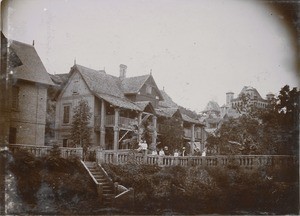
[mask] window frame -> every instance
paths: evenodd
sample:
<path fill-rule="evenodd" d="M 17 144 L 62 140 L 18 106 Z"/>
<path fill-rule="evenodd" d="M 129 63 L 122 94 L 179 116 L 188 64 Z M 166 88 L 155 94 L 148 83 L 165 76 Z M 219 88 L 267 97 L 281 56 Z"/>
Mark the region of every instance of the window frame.
<path fill-rule="evenodd" d="M 71 113 L 70 112 L 71 108 L 71 104 L 64 104 L 63 107 L 63 117 L 62 115 L 63 120 L 63 124 L 70 124 Z"/>

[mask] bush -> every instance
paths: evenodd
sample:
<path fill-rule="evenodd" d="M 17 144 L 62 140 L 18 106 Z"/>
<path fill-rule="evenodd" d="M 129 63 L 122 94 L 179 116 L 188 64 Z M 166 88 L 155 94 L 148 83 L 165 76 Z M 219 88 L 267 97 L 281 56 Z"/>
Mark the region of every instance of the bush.
<path fill-rule="evenodd" d="M 40 169 L 42 165 L 42 161 L 34 156 L 34 155 L 25 150 L 20 149 L 12 155 L 13 157 L 13 161 L 9 164 L 9 168 L 13 173 L 15 176 L 19 176 L 16 178 L 17 184 L 17 189 L 19 194 L 26 203 L 29 204 L 35 205 L 37 201 L 35 195 L 38 190 L 39 190 L 41 183 L 41 175 L 37 172 L 35 172 L 36 169 Z"/>

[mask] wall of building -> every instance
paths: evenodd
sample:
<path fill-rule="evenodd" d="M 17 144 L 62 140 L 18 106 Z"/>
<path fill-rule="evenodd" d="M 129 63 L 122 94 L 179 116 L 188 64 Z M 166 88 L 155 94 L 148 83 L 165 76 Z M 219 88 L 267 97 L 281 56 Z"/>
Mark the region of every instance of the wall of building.
<path fill-rule="evenodd" d="M 89 128 L 90 126 L 92 131 L 91 142 L 96 144 L 97 139 L 96 134 L 94 131 L 94 121 L 95 101 L 95 97 L 88 88 L 85 82 L 79 73 L 75 72 L 70 78 L 64 89 L 59 97 L 57 101 L 56 107 L 55 128 L 56 132 L 55 137 L 58 143 L 62 147 L 64 139 L 70 139 L 70 133 L 71 125 L 73 114 L 73 108 L 77 106 L 80 100 L 85 99 L 88 103 L 91 108 L 92 116 L 90 120 Z M 70 119 L 69 123 L 63 123 L 64 106 L 70 106 L 70 114 L 69 119 Z"/>
<path fill-rule="evenodd" d="M 47 91 L 47 87 L 39 84 L 22 81 L 20 81 L 15 85 L 19 87 L 18 102 L 18 108 L 13 110 L 11 114 L 11 127 L 16 128 L 16 143 L 24 144 L 39 145 L 44 145 L 44 138 L 46 118 L 46 113 Z"/>

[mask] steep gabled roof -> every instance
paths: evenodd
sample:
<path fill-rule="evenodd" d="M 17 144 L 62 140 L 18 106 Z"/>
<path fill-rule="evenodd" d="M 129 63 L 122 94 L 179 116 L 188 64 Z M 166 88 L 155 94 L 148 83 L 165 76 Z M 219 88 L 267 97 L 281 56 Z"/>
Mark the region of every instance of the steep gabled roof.
<path fill-rule="evenodd" d="M 159 105 L 160 107 L 171 108 L 178 108 L 178 106 L 171 98 L 164 90 L 160 90 L 161 95 L 162 93 L 163 100 L 161 101 L 159 101 Z"/>
<path fill-rule="evenodd" d="M 217 102 L 213 101 L 209 101 L 205 108 L 203 112 L 211 112 L 209 111 L 216 112 L 220 112 L 220 108 Z"/>
<path fill-rule="evenodd" d="M 58 85 L 62 85 L 63 83 L 67 82 L 69 75 L 69 73 L 66 73 L 62 74 L 53 74 L 55 75 L 51 74 L 48 74 L 53 82 Z"/>
<path fill-rule="evenodd" d="M 182 116 L 183 121 L 185 121 L 191 123 L 198 124 L 199 125 L 203 125 L 201 122 L 195 119 L 190 118 L 189 116 L 185 114 L 181 114 Z"/>
<path fill-rule="evenodd" d="M 48 74 L 41 60 L 34 47 L 30 45 L 16 41 L 12 40 L 10 42 L 9 49 L 10 55 L 8 56 L 13 56 L 17 57 L 17 60 L 20 61 L 13 70 L 14 72 L 14 76 L 15 78 L 28 81 L 38 83 L 49 85 L 53 85 L 53 83 Z"/>
<path fill-rule="evenodd" d="M 141 75 L 143 76 L 129 77 L 122 80 L 122 87 L 124 94 L 135 94 L 139 92 L 139 91 L 151 75 Z"/>
<path fill-rule="evenodd" d="M 257 99 L 263 100 L 263 99 L 259 93 L 256 88 L 249 86 L 244 86 L 239 95 L 238 94 L 239 98 L 242 94 L 247 94 L 248 91 L 253 91 L 255 95 L 256 97 L 257 95 Z"/>
<path fill-rule="evenodd" d="M 105 73 L 105 71 L 100 71 L 94 70 L 77 64 L 73 66 L 73 70 L 76 69 L 79 71 L 89 88 L 93 93 L 110 95 L 121 98 L 124 98 L 124 95 L 120 87 L 120 82 L 119 78 Z"/>
<path fill-rule="evenodd" d="M 138 102 L 133 102 L 143 111 L 145 111 L 146 108 L 149 107 L 152 113 L 156 113 L 154 108 L 150 101 L 136 101 Z"/>
<path fill-rule="evenodd" d="M 180 112 L 178 108 L 158 108 L 156 109 L 155 110 L 157 115 L 160 116 L 167 117 L 171 117 L 177 112 L 179 112 L 181 116 L 181 113 Z"/>

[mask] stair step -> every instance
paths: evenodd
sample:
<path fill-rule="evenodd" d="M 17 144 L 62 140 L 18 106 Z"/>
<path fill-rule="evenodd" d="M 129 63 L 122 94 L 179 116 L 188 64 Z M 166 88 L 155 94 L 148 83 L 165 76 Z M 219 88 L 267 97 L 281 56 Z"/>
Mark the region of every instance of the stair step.
<path fill-rule="evenodd" d="M 104 178 L 106 178 L 104 176 L 97 172 L 93 172 L 95 173 L 91 172 L 93 175 L 98 176 Z"/>
<path fill-rule="evenodd" d="M 98 179 L 102 181 L 103 182 L 109 182 L 106 178 L 98 177 L 99 176 L 94 176 L 95 179 Z"/>

